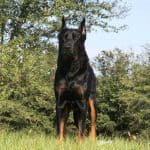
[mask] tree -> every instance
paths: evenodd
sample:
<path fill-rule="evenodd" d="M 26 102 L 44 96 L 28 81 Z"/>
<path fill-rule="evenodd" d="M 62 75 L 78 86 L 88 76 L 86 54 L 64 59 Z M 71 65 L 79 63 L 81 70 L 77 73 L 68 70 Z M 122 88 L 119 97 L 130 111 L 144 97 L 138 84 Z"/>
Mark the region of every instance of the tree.
<path fill-rule="evenodd" d="M 1 43 L 5 43 L 17 37 L 25 37 L 29 38 L 32 37 L 36 38 L 45 37 L 47 40 L 55 35 L 56 31 L 58 31 L 60 27 L 60 22 L 62 15 L 65 15 L 71 24 L 75 24 L 79 22 L 84 15 L 86 18 L 88 27 L 93 26 L 97 26 L 107 31 L 110 30 L 117 31 L 125 26 L 117 27 L 114 26 L 109 23 L 111 19 L 125 16 L 128 10 L 127 5 L 120 0 L 107 1 L 94 1 L 96 0 L 88 1 L 84 0 L 80 1 L 57 0 L 53 1 L 49 0 L 32 0 L 34 1 L 26 0 L 21 1 L 19 0 L 2 0 L 0 3 L 0 15 Z"/>
<path fill-rule="evenodd" d="M 102 53 L 97 56 L 95 60 L 96 69 L 98 70 L 99 74 L 98 79 L 97 92 L 99 118 L 98 123 L 100 127 L 98 132 L 104 132 L 108 134 L 111 134 L 116 130 L 120 128 L 120 130 L 124 130 L 125 122 L 123 125 L 124 118 L 127 114 L 126 109 L 127 111 L 127 106 L 126 102 L 121 100 L 119 96 L 120 96 L 121 91 L 122 92 L 127 88 L 125 83 L 123 82 L 130 82 L 128 81 L 129 63 L 129 58 L 130 56 L 121 52 L 121 50 L 117 49 L 113 51 L 102 51 Z"/>
<path fill-rule="evenodd" d="M 134 134 L 140 134 L 144 136 L 148 135 L 150 125 L 148 119 L 149 121 L 149 111 L 150 103 L 149 90 L 150 86 L 149 79 L 149 54 L 144 55 L 144 60 L 138 55 L 138 61 L 133 60 L 135 58 L 133 54 L 126 54 L 117 48 L 113 51 L 103 51 L 96 57 L 95 62 L 95 66 L 98 71 L 98 75 L 97 80 L 98 80 L 97 89 L 98 111 L 98 133 L 105 133 L 111 135 L 115 133 L 118 133 L 122 135 L 128 135 L 128 131 Z"/>
<path fill-rule="evenodd" d="M 132 97 L 133 101 L 132 99 L 130 106 L 134 115 L 135 116 L 133 121 L 130 124 L 130 128 L 135 132 L 140 132 L 141 134 L 142 135 L 146 137 L 150 135 L 150 122 L 149 124 L 150 116 L 150 110 L 149 112 L 150 104 L 150 77 L 150 47 L 149 45 L 145 45 L 144 47 L 145 51 L 141 54 L 141 57 L 138 57 L 135 63 L 133 64 L 132 69 L 132 79 L 134 86 L 133 90 L 136 95 L 134 94 Z M 133 99 L 133 96 L 134 97 L 136 98 Z M 138 59 L 138 64 L 137 62 Z"/>
<path fill-rule="evenodd" d="M 51 46 L 50 50 L 45 48 L 45 52 L 42 52 L 37 49 L 31 51 L 31 50 L 20 48 L 16 49 L 15 43 L 11 42 L 12 45 L 0 45 L 1 52 L 0 63 L 0 95 L 1 93 L 0 102 L 0 126 L 14 130 L 29 129 L 42 130 L 47 133 L 53 130 L 53 122 L 55 113 L 54 112 L 55 103 L 53 91 L 53 84 L 54 74 L 56 63 L 56 48 Z M 19 40 L 16 45 L 20 43 Z"/>

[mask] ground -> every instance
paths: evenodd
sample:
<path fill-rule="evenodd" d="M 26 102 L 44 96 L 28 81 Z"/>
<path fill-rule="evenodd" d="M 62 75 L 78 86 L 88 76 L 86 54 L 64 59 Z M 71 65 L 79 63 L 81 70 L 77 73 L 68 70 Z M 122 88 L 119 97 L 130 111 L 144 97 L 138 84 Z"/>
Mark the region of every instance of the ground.
<path fill-rule="evenodd" d="M 68 137 L 65 142 L 59 143 L 58 142 L 55 138 L 55 137 L 51 135 L 47 135 L 34 133 L 31 132 L 31 133 L 26 134 L 22 132 L 12 133 L 4 131 L 1 131 L 0 138 L 0 150 L 150 150 L 150 144 L 148 141 L 144 140 L 131 141 L 119 138 L 115 138 L 111 139 L 102 137 L 98 137 L 96 141 L 94 142 L 92 142 L 87 139 L 82 143 L 79 143 L 77 142 L 75 137 Z"/>

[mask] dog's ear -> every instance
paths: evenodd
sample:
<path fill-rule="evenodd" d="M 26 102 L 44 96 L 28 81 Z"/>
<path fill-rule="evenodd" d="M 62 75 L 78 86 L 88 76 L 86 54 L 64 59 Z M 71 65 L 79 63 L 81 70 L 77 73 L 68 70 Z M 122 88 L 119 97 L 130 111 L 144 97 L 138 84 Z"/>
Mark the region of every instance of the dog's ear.
<path fill-rule="evenodd" d="M 62 29 L 66 28 L 66 24 L 64 16 L 62 18 L 62 25 L 61 29 Z"/>
<path fill-rule="evenodd" d="M 84 17 L 80 25 L 79 29 L 82 35 L 86 35 L 86 28 L 85 23 L 85 19 Z"/>

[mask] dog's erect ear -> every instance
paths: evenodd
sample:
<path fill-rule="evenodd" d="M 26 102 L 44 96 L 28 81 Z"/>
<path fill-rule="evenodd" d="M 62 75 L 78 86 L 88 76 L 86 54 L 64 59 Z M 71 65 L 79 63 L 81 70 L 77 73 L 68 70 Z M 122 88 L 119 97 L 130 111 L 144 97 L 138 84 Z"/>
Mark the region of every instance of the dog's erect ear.
<path fill-rule="evenodd" d="M 62 18 L 62 25 L 61 29 L 62 29 L 66 28 L 66 24 L 64 16 Z"/>
<path fill-rule="evenodd" d="M 85 19 L 84 17 L 80 25 L 79 30 L 81 31 L 82 35 L 86 35 L 86 28 L 85 23 Z"/>

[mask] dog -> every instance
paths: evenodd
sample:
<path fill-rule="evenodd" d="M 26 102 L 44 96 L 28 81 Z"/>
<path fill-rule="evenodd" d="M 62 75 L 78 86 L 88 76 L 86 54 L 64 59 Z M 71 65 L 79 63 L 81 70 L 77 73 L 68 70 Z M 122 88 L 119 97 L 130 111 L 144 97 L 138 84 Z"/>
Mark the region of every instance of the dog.
<path fill-rule="evenodd" d="M 96 78 L 92 68 L 89 63 L 89 59 L 85 50 L 84 44 L 86 39 L 86 33 L 85 18 L 82 20 L 78 29 L 67 28 L 65 19 L 66 18 L 62 17 L 62 24 L 60 33 L 58 34 L 59 46 L 58 56 L 57 63 L 57 67 L 55 75 L 54 88 L 56 100 L 56 120 L 57 132 L 57 136 L 60 141 L 64 140 L 65 136 L 66 126 L 67 119 L 70 111 L 73 111 L 73 116 L 75 125 L 77 128 L 77 136 L 79 140 L 84 139 L 85 135 L 85 128 L 86 122 L 87 112 L 89 112 L 90 120 L 90 130 L 89 135 L 90 139 L 95 140 L 96 136 L 96 100 L 95 96 L 96 92 Z"/>

